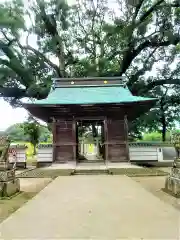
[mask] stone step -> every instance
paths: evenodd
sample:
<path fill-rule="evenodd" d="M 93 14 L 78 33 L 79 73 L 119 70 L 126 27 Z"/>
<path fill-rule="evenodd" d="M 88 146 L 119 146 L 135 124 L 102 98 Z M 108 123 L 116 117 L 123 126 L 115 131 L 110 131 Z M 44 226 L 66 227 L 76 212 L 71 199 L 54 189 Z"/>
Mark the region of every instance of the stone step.
<path fill-rule="evenodd" d="M 105 175 L 109 174 L 109 171 L 106 169 L 75 169 L 73 173 L 73 175 Z"/>
<path fill-rule="evenodd" d="M 100 160 L 95 159 L 97 160 L 81 160 L 77 162 L 80 164 L 99 164 L 97 163 L 102 164 L 104 163 L 104 160 L 98 159 Z"/>

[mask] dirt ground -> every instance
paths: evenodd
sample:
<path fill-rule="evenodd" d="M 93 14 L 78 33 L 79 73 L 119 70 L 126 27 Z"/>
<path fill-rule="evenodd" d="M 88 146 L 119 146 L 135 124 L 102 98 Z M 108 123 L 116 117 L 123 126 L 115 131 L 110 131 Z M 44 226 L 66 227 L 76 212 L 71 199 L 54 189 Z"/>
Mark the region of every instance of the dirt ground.
<path fill-rule="evenodd" d="M 163 189 L 165 185 L 165 176 L 160 176 L 154 177 L 155 176 L 151 177 L 132 177 L 132 179 L 139 183 L 147 190 L 160 199 L 165 202 L 171 205 L 175 208 L 179 210 L 180 210 L 180 199 L 178 199 L 174 197 L 163 191 Z"/>
<path fill-rule="evenodd" d="M 11 214 L 19 208 L 25 203 L 33 197 L 41 190 L 50 182 L 52 181 L 51 179 L 47 178 L 40 179 L 34 178 L 35 179 L 30 178 L 32 179 L 20 179 L 21 193 L 10 199 L 4 200 L 0 200 L 0 222 L 1 222 L 5 219 Z"/>
<path fill-rule="evenodd" d="M 20 177 L 20 181 L 21 191 L 24 192 L 37 192 L 41 190 L 43 188 L 50 182 L 52 181 L 51 178 L 23 178 L 25 179 L 21 178 Z"/>

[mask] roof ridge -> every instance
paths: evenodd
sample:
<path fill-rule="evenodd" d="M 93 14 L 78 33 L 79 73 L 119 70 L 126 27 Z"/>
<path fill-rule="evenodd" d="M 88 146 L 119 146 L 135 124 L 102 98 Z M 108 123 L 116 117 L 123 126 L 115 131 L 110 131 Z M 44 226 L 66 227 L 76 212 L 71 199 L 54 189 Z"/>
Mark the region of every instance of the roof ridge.
<path fill-rule="evenodd" d="M 96 88 L 100 87 L 98 88 L 111 87 L 119 87 L 123 88 L 128 89 L 127 85 L 123 84 L 112 84 L 96 85 L 80 85 L 70 84 L 72 85 L 67 85 L 55 86 L 54 89 L 63 88 L 85 88 L 98 87 Z"/>

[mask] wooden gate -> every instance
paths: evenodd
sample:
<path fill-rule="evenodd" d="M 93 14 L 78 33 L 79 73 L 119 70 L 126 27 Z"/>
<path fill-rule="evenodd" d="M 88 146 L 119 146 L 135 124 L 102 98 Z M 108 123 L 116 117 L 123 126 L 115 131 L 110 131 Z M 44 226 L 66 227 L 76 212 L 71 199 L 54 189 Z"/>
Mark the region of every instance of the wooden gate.
<path fill-rule="evenodd" d="M 55 124 L 53 137 L 54 135 L 53 144 L 53 149 L 54 147 L 53 156 L 54 162 L 65 162 L 72 161 L 76 160 L 76 130 L 75 121 L 71 120 L 58 120 Z"/>
<path fill-rule="evenodd" d="M 113 162 L 125 162 L 129 161 L 129 151 L 127 139 L 127 124 L 125 120 L 110 119 L 106 119 L 108 120 L 105 120 L 105 135 L 106 142 L 105 140 L 106 152 L 106 160 Z"/>

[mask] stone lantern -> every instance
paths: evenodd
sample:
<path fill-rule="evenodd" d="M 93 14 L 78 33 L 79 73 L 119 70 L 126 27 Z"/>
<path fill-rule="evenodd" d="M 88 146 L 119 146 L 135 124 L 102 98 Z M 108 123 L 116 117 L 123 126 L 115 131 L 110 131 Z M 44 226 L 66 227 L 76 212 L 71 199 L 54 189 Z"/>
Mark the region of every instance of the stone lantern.
<path fill-rule="evenodd" d="M 174 160 L 173 165 L 171 169 L 171 171 L 169 175 L 166 179 L 165 186 L 165 190 L 166 190 L 177 197 L 180 197 L 180 132 L 172 134 L 172 138 L 171 140 L 174 146 L 176 152 L 176 156 Z"/>
<path fill-rule="evenodd" d="M 3 197 L 9 197 L 20 191 L 20 187 L 19 178 L 18 180 L 15 176 L 15 173 L 16 165 L 13 166 L 9 164 L 9 153 L 10 141 L 8 137 L 6 136 L 1 136 L 0 139 L 0 198 Z"/>

